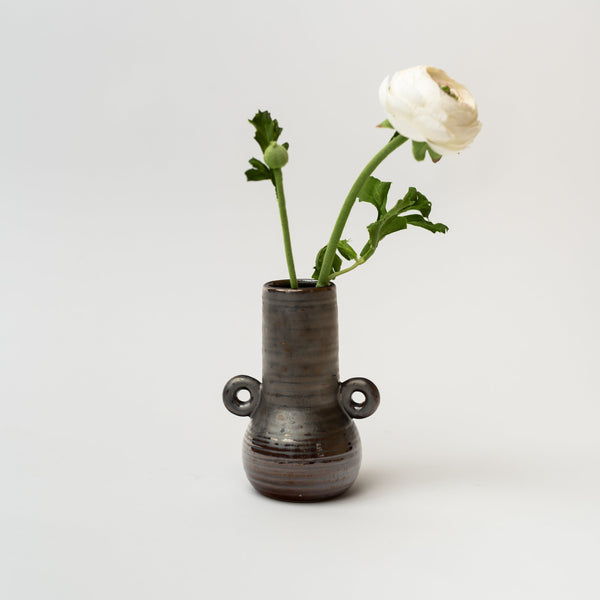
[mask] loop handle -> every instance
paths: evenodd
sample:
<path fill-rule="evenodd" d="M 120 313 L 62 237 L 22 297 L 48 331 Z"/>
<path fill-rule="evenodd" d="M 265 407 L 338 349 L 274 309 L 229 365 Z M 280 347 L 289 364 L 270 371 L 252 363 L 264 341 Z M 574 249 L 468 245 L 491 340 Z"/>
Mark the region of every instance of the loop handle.
<path fill-rule="evenodd" d="M 246 375 L 241 375 L 232 378 L 227 382 L 223 390 L 223 402 L 226 408 L 235 415 L 242 416 L 251 416 L 260 401 L 260 395 L 261 383 L 254 378 Z M 240 400 L 237 395 L 240 390 L 247 390 L 250 395 L 249 400 L 245 401 Z"/>
<path fill-rule="evenodd" d="M 342 408 L 350 417 L 356 419 L 365 418 L 373 414 L 378 408 L 380 401 L 380 395 L 377 387 L 373 382 L 365 378 L 351 378 L 340 384 L 340 397 L 339 401 Z M 352 394 L 357 391 L 362 393 L 365 397 L 364 402 L 358 402 L 352 399 Z"/>

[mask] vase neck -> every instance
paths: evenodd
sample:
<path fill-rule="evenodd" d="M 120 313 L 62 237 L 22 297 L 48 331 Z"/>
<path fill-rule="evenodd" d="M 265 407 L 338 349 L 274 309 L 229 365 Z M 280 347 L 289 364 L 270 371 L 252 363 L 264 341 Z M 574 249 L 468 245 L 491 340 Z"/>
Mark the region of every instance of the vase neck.
<path fill-rule="evenodd" d="M 339 376 L 338 355 L 338 325 L 336 291 L 335 287 L 294 290 L 276 289 L 265 286 L 263 290 L 263 362 L 262 397 L 265 402 L 275 401 L 282 405 L 301 405 L 312 406 L 336 402 Z"/>

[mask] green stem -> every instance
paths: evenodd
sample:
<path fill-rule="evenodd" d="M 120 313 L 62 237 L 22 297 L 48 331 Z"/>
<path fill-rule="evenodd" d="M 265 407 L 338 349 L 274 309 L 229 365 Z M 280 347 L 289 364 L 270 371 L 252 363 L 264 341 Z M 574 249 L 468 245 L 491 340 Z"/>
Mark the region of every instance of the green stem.
<path fill-rule="evenodd" d="M 330 279 L 332 280 L 341 275 L 349 272 L 353 270 L 364 263 L 365 261 L 366 260 L 361 257 L 357 259 L 355 263 L 348 267 L 339 271 L 330 274 Z"/>
<path fill-rule="evenodd" d="M 290 286 L 293 290 L 298 287 L 294 264 L 289 228 L 283 186 L 282 173 L 280 168 L 272 170 L 274 176 L 277 200 L 279 208 L 280 218 L 282 227 L 285 253 L 290 282 Z"/>
<path fill-rule="evenodd" d="M 359 266 L 365 263 L 374 253 L 374 249 L 373 249 L 363 256 L 358 257 L 354 263 L 350 266 L 346 268 L 339 271 L 335 272 L 330 275 L 330 279 L 332 280 L 341 275 L 349 272 L 353 270 Z"/>
<path fill-rule="evenodd" d="M 395 135 L 367 164 L 358 177 L 351 188 L 343 204 L 333 229 L 325 254 L 317 283 L 317 287 L 322 287 L 328 285 L 331 271 L 336 251 L 349 215 L 359 193 L 368 178 L 379 164 L 392 152 L 408 139 L 401 135 Z"/>

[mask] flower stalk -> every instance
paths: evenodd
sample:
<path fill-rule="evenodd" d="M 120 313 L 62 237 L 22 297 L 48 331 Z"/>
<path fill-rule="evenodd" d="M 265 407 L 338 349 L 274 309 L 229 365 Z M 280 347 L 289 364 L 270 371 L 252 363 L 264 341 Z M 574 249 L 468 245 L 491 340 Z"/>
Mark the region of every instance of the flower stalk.
<path fill-rule="evenodd" d="M 322 264 L 317 284 L 317 287 L 323 287 L 329 284 L 330 274 L 332 267 L 338 244 L 340 241 L 344 228 L 354 204 L 361 189 L 369 177 L 383 160 L 396 149 L 406 142 L 407 138 L 399 134 L 392 137 L 388 143 L 370 160 L 361 172 L 351 188 L 343 204 L 333 229 Z M 336 275 L 342 274 L 339 271 Z"/>
<path fill-rule="evenodd" d="M 356 178 L 343 203 L 327 244 L 318 250 L 312 275 L 317 287 L 324 287 L 339 276 L 355 269 L 371 258 L 383 239 L 393 233 L 415 226 L 435 233 L 446 233 L 448 226 L 430 220 L 431 202 L 413 186 L 403 196 L 390 205 L 388 198 L 391 182 L 381 181 L 371 174 L 396 149 L 410 139 L 414 160 L 423 161 L 428 155 L 435 164 L 446 154 L 456 154 L 468 147 L 481 129 L 475 100 L 467 89 L 440 69 L 424 65 L 398 71 L 384 79 L 379 88 L 379 99 L 387 117 L 378 127 L 395 130 L 393 137 L 370 160 Z M 288 163 L 289 142 L 279 143 L 282 128 L 268 111 L 259 110 L 250 121 L 255 130 L 254 138 L 260 147 L 262 159 L 254 157 L 249 160 L 251 168 L 244 172 L 248 181 L 270 181 L 275 188 L 282 229 L 285 255 L 291 288 L 298 288 L 290 236 L 281 169 Z M 368 239 L 359 253 L 342 235 L 355 201 L 370 203 L 377 211 L 376 219 L 367 225 Z M 345 266 L 343 260 L 351 262 Z"/>
<path fill-rule="evenodd" d="M 291 242 L 283 185 L 283 181 L 281 168 L 276 168 L 271 170 L 274 176 L 276 195 L 278 204 L 283 236 L 285 253 L 290 282 L 290 287 L 294 289 L 298 288 L 293 256 Z"/>

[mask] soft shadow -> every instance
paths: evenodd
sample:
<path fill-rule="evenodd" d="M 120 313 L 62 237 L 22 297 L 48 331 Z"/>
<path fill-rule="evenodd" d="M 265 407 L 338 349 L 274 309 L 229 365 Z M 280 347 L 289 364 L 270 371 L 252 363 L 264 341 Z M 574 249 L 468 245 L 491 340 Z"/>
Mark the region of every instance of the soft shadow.
<path fill-rule="evenodd" d="M 461 486 L 482 486 L 505 485 L 519 486 L 529 481 L 531 475 L 520 461 L 507 458 L 503 460 L 495 459 L 473 459 L 440 457 L 439 460 L 432 459 L 425 461 L 388 463 L 384 465 L 374 465 L 363 467 L 356 482 L 339 500 L 383 496 L 406 489 L 427 488 L 442 488 Z"/>
<path fill-rule="evenodd" d="M 521 488 L 531 482 L 535 477 L 537 470 L 531 465 L 527 466 L 517 457 L 454 457 L 442 456 L 412 461 L 406 460 L 381 464 L 363 465 L 356 482 L 347 492 L 329 499 L 313 502 L 302 502 L 274 499 L 263 495 L 248 484 L 256 498 L 269 502 L 306 506 L 353 501 L 357 499 L 380 498 L 408 491 L 432 489 L 440 491 L 450 488 L 506 487 Z"/>

